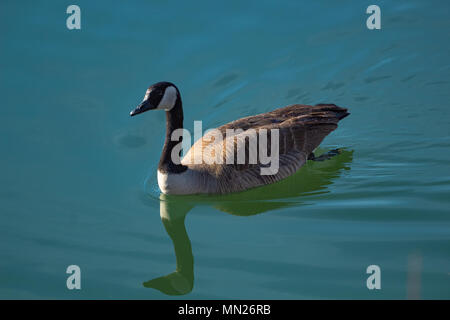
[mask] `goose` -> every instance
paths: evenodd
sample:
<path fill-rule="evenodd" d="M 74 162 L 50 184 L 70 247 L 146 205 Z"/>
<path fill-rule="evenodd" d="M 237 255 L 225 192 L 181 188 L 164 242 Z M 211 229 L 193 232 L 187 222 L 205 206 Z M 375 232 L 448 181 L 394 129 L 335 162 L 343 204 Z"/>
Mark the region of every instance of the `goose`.
<path fill-rule="evenodd" d="M 215 130 L 226 136 L 222 141 L 214 139 L 208 133 L 196 141 L 182 158 L 180 145 L 182 135 L 178 141 L 172 138 L 177 129 L 183 129 L 183 112 L 182 101 L 179 89 L 173 83 L 164 81 L 153 84 L 147 90 L 143 100 L 135 109 L 130 112 L 130 116 L 134 116 L 150 110 L 164 110 L 166 115 L 166 132 L 165 141 L 157 171 L 157 179 L 159 188 L 163 194 L 224 194 L 243 191 L 276 182 L 288 177 L 293 174 L 306 163 L 307 159 L 314 159 L 314 151 L 328 134 L 337 128 L 338 122 L 349 115 L 347 109 L 339 107 L 334 104 L 319 104 L 314 106 L 297 104 L 287 106 L 269 112 L 242 118 L 220 126 Z M 249 131 L 260 133 L 267 132 L 269 138 L 278 135 L 277 145 L 278 149 L 278 169 L 270 174 L 261 174 L 262 170 L 268 165 L 258 156 L 256 163 L 249 161 L 250 154 L 254 154 L 255 150 L 251 149 L 250 143 L 246 143 Z M 246 158 L 244 163 L 224 161 L 214 161 L 218 154 L 203 152 L 209 147 L 215 147 L 219 142 L 222 147 L 222 157 L 228 159 L 237 159 L 238 146 L 244 142 Z M 235 133 L 230 136 L 226 135 L 230 130 Z M 257 146 L 261 146 L 261 139 L 258 139 Z M 274 149 L 270 143 L 268 149 Z"/>

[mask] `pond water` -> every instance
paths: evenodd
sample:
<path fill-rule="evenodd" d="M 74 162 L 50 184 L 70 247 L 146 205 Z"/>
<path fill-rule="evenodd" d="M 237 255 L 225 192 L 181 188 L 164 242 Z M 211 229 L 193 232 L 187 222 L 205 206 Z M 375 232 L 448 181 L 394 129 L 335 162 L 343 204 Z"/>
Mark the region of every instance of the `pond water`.
<path fill-rule="evenodd" d="M 367 30 L 367 3 L 359 1 L 257 2 L 230 1 L 193 3 L 169 1 L 104 2 L 80 0 L 81 30 L 66 29 L 66 2 L 1 2 L 0 106 L 0 298 L 38 298 L 212 299 L 395 298 L 450 298 L 450 82 L 449 1 L 376 1 L 381 9 L 381 30 Z M 157 193 L 156 170 L 165 135 L 164 112 L 151 112 L 131 119 L 128 114 L 142 99 L 148 85 L 163 80 L 174 82 L 182 93 L 186 128 L 192 129 L 194 120 L 202 120 L 206 129 L 243 117 L 295 103 L 310 104 L 329 102 L 348 108 L 351 113 L 321 144 L 322 151 L 341 147 L 341 154 L 324 162 L 308 162 L 299 172 L 280 183 L 222 197 L 194 196 L 168 198 Z M 81 269 L 81 290 L 66 289 L 66 267 L 77 264 Z M 366 268 L 376 264 L 381 270 L 381 290 L 368 290 Z"/>

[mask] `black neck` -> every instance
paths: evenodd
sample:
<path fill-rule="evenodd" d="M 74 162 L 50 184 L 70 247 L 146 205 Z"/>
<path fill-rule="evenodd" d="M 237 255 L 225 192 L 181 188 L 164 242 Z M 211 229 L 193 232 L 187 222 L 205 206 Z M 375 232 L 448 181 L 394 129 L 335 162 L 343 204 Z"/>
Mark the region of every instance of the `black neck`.
<path fill-rule="evenodd" d="M 178 144 L 182 142 L 182 136 L 179 141 L 172 141 L 171 138 L 172 133 L 177 129 L 183 129 L 183 115 L 182 104 L 180 96 L 178 96 L 175 106 L 169 111 L 166 111 L 166 135 L 165 142 L 160 160 L 158 167 L 158 171 L 165 173 L 180 173 L 185 171 L 187 167 L 175 162 L 180 163 L 181 157 L 181 148 L 179 154 L 173 156 L 177 159 L 172 159 L 172 149 Z"/>

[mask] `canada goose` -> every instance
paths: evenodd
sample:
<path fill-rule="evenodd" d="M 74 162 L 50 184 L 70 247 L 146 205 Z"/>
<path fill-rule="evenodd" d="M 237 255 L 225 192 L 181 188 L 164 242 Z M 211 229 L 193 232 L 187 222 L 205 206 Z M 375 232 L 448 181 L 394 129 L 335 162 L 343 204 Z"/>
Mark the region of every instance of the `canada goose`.
<path fill-rule="evenodd" d="M 242 191 L 252 188 L 276 182 L 291 175 L 304 165 L 307 159 L 313 157 L 313 151 L 331 131 L 337 128 L 337 123 L 349 114 L 345 108 L 341 108 L 333 104 L 320 104 L 315 106 L 301 105 L 292 105 L 269 112 L 236 120 L 221 126 L 216 129 L 226 137 L 221 141 L 212 139 L 211 135 L 206 134 L 193 145 L 181 160 L 181 149 L 177 149 L 182 139 L 175 141 L 171 138 L 176 129 L 183 129 L 183 113 L 181 96 L 179 90 L 172 82 L 159 82 L 149 87 L 142 102 L 129 115 L 134 116 L 149 110 L 161 109 L 166 111 L 166 135 L 165 142 L 158 167 L 158 185 L 163 194 L 222 194 Z M 272 174 L 260 174 L 265 166 L 258 156 L 256 164 L 248 161 L 250 154 L 254 152 L 246 142 L 251 129 L 258 133 L 267 132 L 270 137 L 275 130 L 278 135 L 277 145 L 278 149 L 278 170 Z M 214 161 L 216 155 L 205 153 L 205 149 L 219 143 L 223 146 L 223 158 L 237 159 L 238 144 L 243 142 L 247 157 L 244 163 L 218 163 Z M 243 130 L 229 137 L 226 130 Z"/>

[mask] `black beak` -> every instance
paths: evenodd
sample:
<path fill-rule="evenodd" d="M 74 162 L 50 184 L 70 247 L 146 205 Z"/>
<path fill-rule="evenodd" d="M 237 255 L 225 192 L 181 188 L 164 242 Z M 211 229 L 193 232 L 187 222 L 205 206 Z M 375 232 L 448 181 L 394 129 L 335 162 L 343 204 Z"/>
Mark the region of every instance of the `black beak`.
<path fill-rule="evenodd" d="M 134 116 L 138 114 L 142 113 L 149 110 L 155 109 L 157 108 L 150 103 L 149 103 L 148 99 L 139 104 L 134 110 L 133 109 L 130 113 L 130 116 Z"/>

